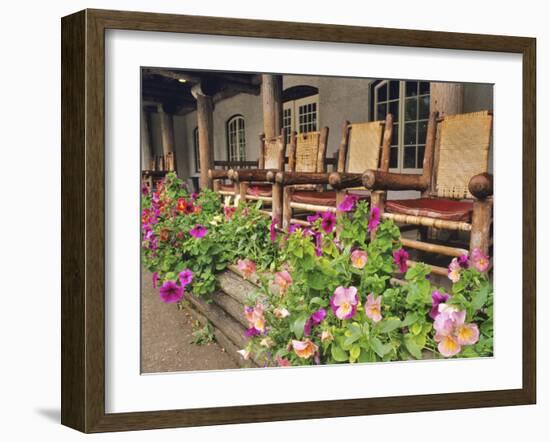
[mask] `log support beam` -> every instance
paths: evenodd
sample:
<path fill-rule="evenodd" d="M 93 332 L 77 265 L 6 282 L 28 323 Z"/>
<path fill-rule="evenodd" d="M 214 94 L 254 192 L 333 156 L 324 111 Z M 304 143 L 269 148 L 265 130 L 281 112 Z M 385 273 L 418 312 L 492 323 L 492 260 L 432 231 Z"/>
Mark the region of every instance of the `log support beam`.
<path fill-rule="evenodd" d="M 205 95 L 199 85 L 192 88 L 192 93 L 197 101 L 197 121 L 199 141 L 200 184 L 200 188 L 213 188 L 212 179 L 209 178 L 208 171 L 213 168 L 214 164 L 213 122 L 213 100 L 211 96 Z"/>
<path fill-rule="evenodd" d="M 261 90 L 263 110 L 264 128 L 265 137 L 268 139 L 274 138 L 280 134 L 282 123 L 282 76 L 280 75 L 262 74 L 262 81 Z"/>

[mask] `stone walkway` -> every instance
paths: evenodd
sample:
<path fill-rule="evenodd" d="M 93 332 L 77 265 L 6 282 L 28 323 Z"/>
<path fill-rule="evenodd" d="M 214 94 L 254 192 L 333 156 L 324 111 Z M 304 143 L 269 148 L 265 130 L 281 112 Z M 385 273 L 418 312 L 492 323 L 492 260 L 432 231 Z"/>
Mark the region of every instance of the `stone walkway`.
<path fill-rule="evenodd" d="M 142 373 L 184 371 L 234 369 L 238 367 L 225 351 L 216 342 L 200 345 L 192 344 L 193 320 L 185 310 L 179 310 L 176 305 L 162 303 L 158 295 L 158 289 L 153 289 L 151 275 L 148 271 L 142 271 L 142 299 L 141 324 L 142 336 L 141 355 Z"/>

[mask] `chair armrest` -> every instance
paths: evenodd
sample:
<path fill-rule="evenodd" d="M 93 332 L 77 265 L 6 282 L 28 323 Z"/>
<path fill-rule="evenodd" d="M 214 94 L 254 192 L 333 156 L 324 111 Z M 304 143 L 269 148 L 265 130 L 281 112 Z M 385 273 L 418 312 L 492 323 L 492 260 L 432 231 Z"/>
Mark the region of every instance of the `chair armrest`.
<path fill-rule="evenodd" d="M 476 198 L 481 200 L 493 195 L 493 175 L 488 173 L 483 173 L 476 175 L 470 179 L 468 186 L 470 193 Z"/>
<path fill-rule="evenodd" d="M 423 175 L 394 173 L 371 169 L 364 172 L 362 176 L 363 185 L 370 190 L 411 190 L 424 191 L 428 189 L 429 183 L 427 179 Z"/>
<path fill-rule="evenodd" d="M 275 181 L 283 185 L 311 184 L 329 184 L 329 173 L 303 172 L 277 172 L 275 177 Z"/>
<path fill-rule="evenodd" d="M 229 170 L 219 170 L 209 169 L 208 173 L 208 177 L 211 179 L 215 180 L 222 179 L 226 179 L 230 178 L 229 174 Z"/>
<path fill-rule="evenodd" d="M 329 176 L 329 181 L 330 185 L 336 189 L 343 189 L 353 187 L 358 187 L 363 186 L 362 177 L 362 173 L 352 173 L 332 172 Z"/>
<path fill-rule="evenodd" d="M 251 182 L 255 181 L 260 182 L 274 182 L 274 176 L 278 169 L 239 169 L 237 170 L 232 170 L 229 175 L 231 179 L 237 182 Z"/>

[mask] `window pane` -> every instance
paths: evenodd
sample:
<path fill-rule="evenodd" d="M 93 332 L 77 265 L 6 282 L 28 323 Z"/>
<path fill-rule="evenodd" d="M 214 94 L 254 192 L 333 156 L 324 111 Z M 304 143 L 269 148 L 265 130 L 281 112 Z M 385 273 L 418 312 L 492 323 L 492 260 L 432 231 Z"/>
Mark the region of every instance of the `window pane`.
<path fill-rule="evenodd" d="M 390 168 L 397 168 L 398 166 L 398 147 L 396 146 L 392 146 L 390 150 Z"/>
<path fill-rule="evenodd" d="M 406 92 L 406 96 L 408 97 L 417 95 L 418 91 L 418 82 L 414 81 L 415 82 L 409 81 L 407 82 L 406 83 L 406 88 L 405 86 Z"/>
<path fill-rule="evenodd" d="M 429 111 L 430 97 L 428 96 L 424 96 L 419 99 L 419 119 L 427 119 L 429 115 Z"/>
<path fill-rule="evenodd" d="M 377 90 L 377 101 L 379 102 L 388 100 L 387 99 L 387 83 L 382 86 L 380 86 Z"/>
<path fill-rule="evenodd" d="M 376 119 L 378 120 L 382 120 L 385 119 L 386 113 L 386 108 L 387 104 L 385 103 L 381 103 L 383 104 L 378 104 L 377 109 L 377 115 Z"/>
<path fill-rule="evenodd" d="M 399 126 L 396 122 L 393 126 L 392 134 L 391 145 L 395 145 L 397 146 L 399 142 Z"/>
<path fill-rule="evenodd" d="M 417 98 L 407 98 L 405 102 L 405 119 L 406 121 L 415 120 L 417 119 Z"/>
<path fill-rule="evenodd" d="M 417 168 L 422 169 L 423 167 L 423 163 L 425 147 L 423 144 L 422 146 L 418 146 L 417 155 Z"/>
<path fill-rule="evenodd" d="M 430 83 L 428 82 L 420 82 L 419 87 L 419 95 L 428 94 L 430 93 Z"/>
<path fill-rule="evenodd" d="M 400 82 L 398 81 L 390 81 L 389 95 L 389 99 L 391 100 L 400 98 L 399 97 L 399 88 Z"/>
<path fill-rule="evenodd" d="M 404 144 L 407 145 L 416 144 L 416 122 L 412 122 L 414 123 L 405 123 Z"/>
<path fill-rule="evenodd" d="M 416 166 L 416 146 L 405 146 L 404 157 L 404 162 L 403 167 L 406 168 L 415 168 Z"/>
<path fill-rule="evenodd" d="M 422 144 L 426 142 L 427 130 L 427 122 L 425 121 L 423 122 L 419 122 L 418 129 L 418 143 L 422 143 Z"/>
<path fill-rule="evenodd" d="M 395 122 L 396 121 L 399 119 L 399 101 L 394 101 L 389 103 L 389 114 L 390 112 L 393 116 Z"/>

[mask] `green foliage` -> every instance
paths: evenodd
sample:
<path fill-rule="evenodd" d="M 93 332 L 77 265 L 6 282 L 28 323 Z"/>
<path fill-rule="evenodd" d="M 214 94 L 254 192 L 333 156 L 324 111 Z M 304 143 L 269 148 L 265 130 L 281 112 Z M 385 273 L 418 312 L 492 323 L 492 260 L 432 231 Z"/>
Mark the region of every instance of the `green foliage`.
<path fill-rule="evenodd" d="M 199 321 L 195 321 L 193 325 L 192 339 L 190 343 L 197 345 L 202 345 L 207 344 L 215 340 L 214 331 L 210 324 L 206 324 L 202 327 Z"/>

